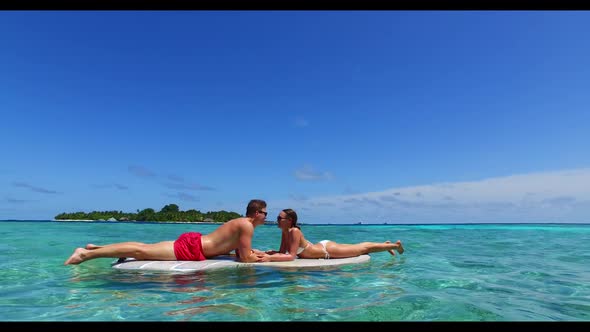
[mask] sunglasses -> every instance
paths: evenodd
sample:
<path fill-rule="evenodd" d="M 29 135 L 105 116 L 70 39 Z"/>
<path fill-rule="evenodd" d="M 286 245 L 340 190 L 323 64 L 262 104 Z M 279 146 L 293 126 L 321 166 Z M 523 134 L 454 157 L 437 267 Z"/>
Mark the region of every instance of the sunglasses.
<path fill-rule="evenodd" d="M 262 211 L 258 211 L 256 212 L 261 213 L 265 215 L 265 218 L 268 214 L 268 212 Z"/>
<path fill-rule="evenodd" d="M 279 216 L 277 216 L 277 221 L 278 221 L 285 219 L 289 219 L 287 218 L 282 218 Z"/>

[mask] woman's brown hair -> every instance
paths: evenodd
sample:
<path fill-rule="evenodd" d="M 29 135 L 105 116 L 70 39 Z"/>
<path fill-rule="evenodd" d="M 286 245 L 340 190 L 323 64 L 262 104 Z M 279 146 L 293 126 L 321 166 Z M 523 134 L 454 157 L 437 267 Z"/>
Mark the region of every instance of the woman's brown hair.
<path fill-rule="evenodd" d="M 299 229 L 301 228 L 297 225 L 298 216 L 297 218 L 297 213 L 292 209 L 283 209 L 282 211 L 288 216 L 286 217 L 292 221 L 292 227 L 295 227 Z"/>

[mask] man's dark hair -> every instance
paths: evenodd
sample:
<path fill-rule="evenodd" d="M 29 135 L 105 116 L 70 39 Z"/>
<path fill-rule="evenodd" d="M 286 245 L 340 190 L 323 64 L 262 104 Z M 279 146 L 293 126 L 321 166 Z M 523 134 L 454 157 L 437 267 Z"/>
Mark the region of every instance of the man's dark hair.
<path fill-rule="evenodd" d="M 248 204 L 246 214 L 246 216 L 253 216 L 256 212 L 261 210 L 262 209 L 267 207 L 267 203 L 263 200 L 257 199 L 252 199 Z"/>

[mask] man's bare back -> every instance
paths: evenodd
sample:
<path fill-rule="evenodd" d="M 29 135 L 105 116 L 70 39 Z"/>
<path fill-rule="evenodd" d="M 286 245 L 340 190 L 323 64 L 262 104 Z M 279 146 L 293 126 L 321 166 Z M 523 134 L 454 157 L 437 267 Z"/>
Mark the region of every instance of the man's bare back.
<path fill-rule="evenodd" d="M 231 220 L 223 224 L 211 233 L 202 236 L 201 241 L 204 255 L 208 258 L 212 258 L 219 255 L 229 254 L 233 250 L 238 249 L 240 252 L 247 253 L 251 252 L 251 242 L 254 230 L 254 227 L 252 218 L 243 217 Z"/>

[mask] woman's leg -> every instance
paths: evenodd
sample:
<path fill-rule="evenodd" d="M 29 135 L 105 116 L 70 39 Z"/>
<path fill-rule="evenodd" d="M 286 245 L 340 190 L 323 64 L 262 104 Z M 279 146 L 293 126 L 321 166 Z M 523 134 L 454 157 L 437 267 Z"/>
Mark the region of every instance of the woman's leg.
<path fill-rule="evenodd" d="M 164 241 L 153 244 L 148 244 L 137 242 L 126 242 L 113 244 L 102 246 L 96 246 L 90 245 L 91 249 L 81 248 L 77 248 L 68 260 L 64 261 L 64 265 L 75 264 L 79 264 L 85 261 L 97 258 L 112 258 L 131 257 L 140 260 L 176 260 L 176 257 L 174 253 L 174 241 Z"/>
<path fill-rule="evenodd" d="M 329 253 L 331 258 L 343 258 L 360 256 L 361 255 L 375 252 L 388 251 L 394 256 L 393 250 L 398 251 L 401 255 L 404 251 L 401 241 L 396 241 L 398 242 L 392 243 L 388 241 L 382 243 L 372 242 L 365 242 L 354 244 L 340 244 L 332 241 L 328 242 L 326 248 Z"/>

